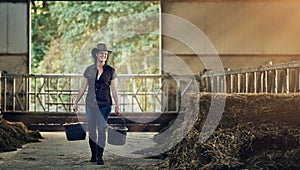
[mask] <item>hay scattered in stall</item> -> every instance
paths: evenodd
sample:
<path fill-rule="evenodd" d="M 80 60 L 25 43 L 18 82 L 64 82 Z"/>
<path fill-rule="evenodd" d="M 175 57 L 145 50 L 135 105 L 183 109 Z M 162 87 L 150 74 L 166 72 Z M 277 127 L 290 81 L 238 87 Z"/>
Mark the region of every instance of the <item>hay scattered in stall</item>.
<path fill-rule="evenodd" d="M 300 169 L 300 94 L 282 94 L 278 95 L 270 94 L 230 94 L 214 95 L 207 93 L 202 93 L 199 95 L 193 95 L 189 96 L 190 102 L 185 103 L 185 110 L 183 114 L 193 114 L 197 117 L 192 128 L 184 139 L 169 151 L 163 154 L 164 158 L 163 164 L 171 169 Z M 222 117 L 217 127 L 211 136 L 204 142 L 199 142 L 199 137 L 210 108 L 212 97 L 218 102 L 226 97 L 226 103 Z M 194 120 L 184 120 L 182 124 L 172 132 L 174 134 L 183 133 L 187 126 Z M 176 142 L 176 139 L 166 139 L 160 138 L 156 140 L 162 149 L 165 144 Z M 200 106 L 199 110 L 194 108 Z M 167 142 L 161 142 L 166 140 L 170 140 Z"/>
<path fill-rule="evenodd" d="M 40 142 L 40 140 L 38 140 L 43 138 L 39 132 L 40 131 L 32 131 L 28 130 L 24 123 L 20 122 L 10 122 L 2 118 L 0 118 L 0 152 L 14 151 L 18 149 L 16 148 L 21 148 L 23 144 L 34 142 Z"/>

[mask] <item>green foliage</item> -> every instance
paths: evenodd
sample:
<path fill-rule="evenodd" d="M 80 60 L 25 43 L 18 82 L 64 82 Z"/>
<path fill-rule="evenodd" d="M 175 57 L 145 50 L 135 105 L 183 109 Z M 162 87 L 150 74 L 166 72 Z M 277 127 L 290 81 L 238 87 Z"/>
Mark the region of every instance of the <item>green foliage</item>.
<path fill-rule="evenodd" d="M 51 5 L 51 2 L 37 1 L 30 1 L 31 3 L 31 36 L 32 40 L 31 44 L 32 52 L 32 62 L 31 66 L 34 72 L 35 70 L 36 72 L 36 68 L 39 67 L 41 60 L 42 62 L 52 39 L 58 36 L 57 34 L 56 27 L 56 23 L 50 16 L 49 5 Z"/>
<path fill-rule="evenodd" d="M 105 42 L 114 51 L 110 57 L 110 64 L 117 68 L 119 73 L 136 73 L 145 72 L 151 68 L 156 71 L 159 67 L 159 1 L 148 1 L 144 2 L 134 1 L 81 1 L 61 1 L 49 2 L 31 1 L 32 5 L 32 69 L 34 73 L 82 73 L 85 67 L 92 63 L 90 51 L 98 42 Z"/>

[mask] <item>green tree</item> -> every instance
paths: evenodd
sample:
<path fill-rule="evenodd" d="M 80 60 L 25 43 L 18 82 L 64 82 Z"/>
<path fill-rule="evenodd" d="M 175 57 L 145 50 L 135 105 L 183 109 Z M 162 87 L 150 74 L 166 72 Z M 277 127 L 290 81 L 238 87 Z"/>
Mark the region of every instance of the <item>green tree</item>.
<path fill-rule="evenodd" d="M 91 63 L 91 56 L 90 51 L 98 42 L 106 42 L 114 51 L 110 58 L 110 64 L 117 68 L 119 73 L 138 73 L 145 72 L 150 68 L 154 68 L 158 69 L 159 65 L 159 8 L 159 1 L 148 1 L 144 2 L 134 1 L 129 2 L 103 1 L 82 2 L 68 1 L 45 2 L 39 3 L 32 0 L 32 49 L 33 53 L 32 66 L 35 73 L 82 73 L 85 67 Z"/>
<path fill-rule="evenodd" d="M 51 42 L 51 40 L 57 38 L 58 36 L 57 32 L 56 21 L 51 18 L 50 15 L 49 6 L 54 3 L 52 2 L 38 1 L 30 1 L 31 5 L 31 40 L 32 38 L 31 46 L 32 50 L 31 57 L 32 62 L 31 63 L 31 67 L 33 72 L 37 72 L 37 68 L 39 67 L 41 62 L 42 62 Z"/>

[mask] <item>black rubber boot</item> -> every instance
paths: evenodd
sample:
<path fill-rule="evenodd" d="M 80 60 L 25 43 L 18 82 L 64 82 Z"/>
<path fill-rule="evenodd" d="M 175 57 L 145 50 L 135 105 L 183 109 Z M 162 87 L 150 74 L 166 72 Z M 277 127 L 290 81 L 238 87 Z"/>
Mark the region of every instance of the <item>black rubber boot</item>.
<path fill-rule="evenodd" d="M 100 165 L 104 165 L 103 157 L 103 153 L 104 149 L 101 147 L 97 145 L 97 164 Z"/>
<path fill-rule="evenodd" d="M 97 149 L 97 145 L 90 137 L 89 140 L 89 144 L 91 151 L 91 157 L 90 162 L 97 162 L 97 156 L 96 158 Z"/>

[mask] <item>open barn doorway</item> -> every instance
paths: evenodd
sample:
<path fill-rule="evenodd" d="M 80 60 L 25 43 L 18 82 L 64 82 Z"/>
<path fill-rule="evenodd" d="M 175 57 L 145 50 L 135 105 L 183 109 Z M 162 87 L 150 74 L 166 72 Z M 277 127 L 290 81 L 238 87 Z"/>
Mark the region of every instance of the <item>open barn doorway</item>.
<path fill-rule="evenodd" d="M 92 63 L 91 50 L 98 42 L 105 42 L 113 52 L 110 57 L 109 64 L 116 68 L 119 74 L 160 74 L 161 66 L 161 61 L 160 48 L 161 50 L 160 35 L 161 30 L 160 21 L 160 1 L 84 1 L 80 2 L 74 1 L 30 1 L 31 41 L 31 73 L 36 74 L 82 74 L 85 67 Z"/>

